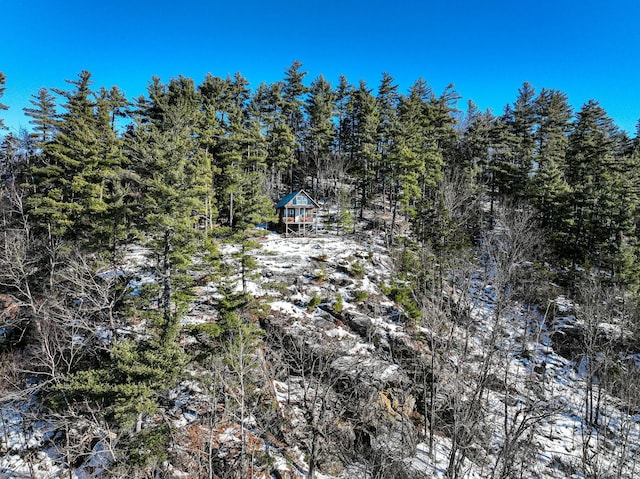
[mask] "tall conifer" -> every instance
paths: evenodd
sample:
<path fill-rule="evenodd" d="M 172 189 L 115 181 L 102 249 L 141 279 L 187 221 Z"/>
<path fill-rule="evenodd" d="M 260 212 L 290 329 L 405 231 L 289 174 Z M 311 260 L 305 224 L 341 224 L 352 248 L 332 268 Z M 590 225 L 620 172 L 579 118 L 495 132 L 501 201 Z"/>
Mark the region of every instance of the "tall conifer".
<path fill-rule="evenodd" d="M 335 98 L 330 83 L 325 80 L 323 76 L 320 76 L 312 82 L 305 104 L 305 110 L 307 114 L 308 122 L 303 141 L 306 173 L 313 175 L 312 193 L 317 196 L 321 187 L 320 183 L 324 178 L 330 158 L 331 149 L 334 143 L 336 135 L 336 130 L 334 122 L 335 107 Z"/>
<path fill-rule="evenodd" d="M 56 104 L 55 97 L 50 93 L 48 89 L 43 87 L 38 90 L 37 95 L 32 95 L 30 102 L 33 106 L 24 109 L 25 114 L 33 119 L 28 122 L 33 125 L 33 136 L 37 143 L 41 147 L 46 143 L 52 140 L 57 128 L 56 115 Z"/>
<path fill-rule="evenodd" d="M 6 77 L 4 73 L 0 71 L 0 99 L 3 96 L 6 89 L 5 85 L 6 81 Z M 0 130 L 7 128 L 4 124 L 4 120 L 0 117 Z M 8 106 L 2 103 L 0 103 L 0 111 L 7 110 Z"/>
<path fill-rule="evenodd" d="M 554 240 L 564 244 L 567 240 L 561 232 L 566 228 L 562 224 L 568 220 L 566 207 L 570 189 L 564 175 L 568 142 L 568 134 L 571 128 L 572 111 L 568 104 L 566 95 L 559 91 L 542 89 L 536 101 L 536 117 L 537 129 L 535 133 L 536 152 L 535 157 L 536 168 L 531 191 L 531 199 L 541 213 L 542 224 L 549 229 Z"/>
<path fill-rule="evenodd" d="M 364 209 L 367 205 L 372 192 L 376 169 L 379 167 L 378 130 L 380 121 L 375 98 L 365 82 L 361 80 L 358 87 L 351 94 L 350 108 L 352 136 L 351 145 L 354 171 L 358 180 L 359 198 L 359 217 L 362 218 Z"/>

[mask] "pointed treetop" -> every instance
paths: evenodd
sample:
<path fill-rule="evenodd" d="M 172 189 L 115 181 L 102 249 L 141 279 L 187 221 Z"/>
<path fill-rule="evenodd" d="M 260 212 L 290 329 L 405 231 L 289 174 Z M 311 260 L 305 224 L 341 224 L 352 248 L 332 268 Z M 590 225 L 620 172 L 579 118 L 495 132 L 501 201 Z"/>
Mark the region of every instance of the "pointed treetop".
<path fill-rule="evenodd" d="M 2 97 L 6 88 L 5 85 L 6 79 L 6 75 L 5 77 L 4 73 L 0 72 L 0 98 Z M 3 121 L 0 117 L 0 130 L 2 129 L 6 129 L 6 127 Z M 0 111 L 3 110 L 7 110 L 8 106 L 4 104 L 0 103 Z"/>

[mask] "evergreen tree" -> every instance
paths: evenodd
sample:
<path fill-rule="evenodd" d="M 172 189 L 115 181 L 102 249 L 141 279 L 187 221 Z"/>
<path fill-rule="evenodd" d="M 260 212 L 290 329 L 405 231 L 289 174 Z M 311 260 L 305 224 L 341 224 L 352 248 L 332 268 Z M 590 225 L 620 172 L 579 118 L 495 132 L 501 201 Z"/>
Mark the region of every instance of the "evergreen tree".
<path fill-rule="evenodd" d="M 474 102 L 469 99 L 466 116 L 461 126 L 461 130 L 460 137 L 456 154 L 453 159 L 447 166 L 452 170 L 456 170 L 462 172 L 470 178 L 476 178 L 478 182 L 489 182 L 487 177 L 490 151 L 491 147 L 491 133 L 495 120 L 495 116 L 489 111 L 484 112 L 480 111 Z"/>
<path fill-rule="evenodd" d="M 104 210 L 89 220 L 94 223 L 92 236 L 95 249 L 108 248 L 114 261 L 119 257 L 121 243 L 133 234 L 132 227 L 134 212 L 134 202 L 135 192 L 139 179 L 129 168 L 129 164 L 124 152 L 124 141 L 117 131 L 116 117 L 124 117 L 128 114 L 123 110 L 130 104 L 116 86 L 109 90 L 101 88 L 96 99 L 96 116 L 98 137 L 101 153 L 101 160 L 93 174 L 95 182 L 100 182 L 101 193 L 106 203 Z"/>
<path fill-rule="evenodd" d="M 100 94 L 102 99 L 107 102 L 111 129 L 113 131 L 117 131 L 117 118 L 126 118 L 129 114 L 128 110 L 131 105 L 129 101 L 119 87 L 114 86 L 109 90 L 102 88 Z"/>
<path fill-rule="evenodd" d="M 289 171 L 295 162 L 296 140 L 287 122 L 283 112 L 282 83 L 277 82 L 271 85 L 261 84 L 252 98 L 252 110 L 259 120 L 265 137 L 267 152 L 267 167 L 268 193 L 273 198 L 279 197 L 282 193 L 282 174 Z"/>
<path fill-rule="evenodd" d="M 425 113 L 425 107 L 426 99 L 431 95 L 431 91 L 421 78 L 412 87 L 408 96 L 401 96 L 398 108 L 398 121 L 392 153 L 392 161 L 394 176 L 397 180 L 398 197 L 404 213 L 408 216 L 413 216 L 415 212 L 415 204 L 419 199 L 421 191 L 421 185 L 420 180 L 425 177 L 425 170 L 426 164 L 422 155 L 425 141 L 423 128 L 426 122 Z M 396 209 L 394 206 L 394 220 Z"/>
<path fill-rule="evenodd" d="M 456 128 L 460 111 L 457 108 L 457 102 L 461 97 L 455 90 L 453 84 L 449 84 L 440 96 L 432 95 L 428 103 L 428 116 L 435 138 L 436 147 L 441 151 L 443 158 L 449 158 L 453 156 L 458 139 Z"/>
<path fill-rule="evenodd" d="M 338 85 L 335 90 L 335 103 L 336 125 L 337 129 L 336 134 L 336 145 L 334 155 L 338 161 L 343 161 L 347 154 L 349 141 L 348 137 L 350 129 L 348 123 L 350 116 L 351 96 L 354 90 L 353 86 L 348 81 L 346 77 L 344 75 L 340 76 Z"/>
<path fill-rule="evenodd" d="M 529 83 L 525 82 L 519 90 L 519 95 L 514 104 L 506 107 L 494 130 L 493 139 L 494 146 L 492 150 L 491 165 L 494 186 L 493 195 L 504 197 L 521 198 L 526 197 L 529 185 L 529 176 L 533 169 L 535 146 L 534 132 L 535 128 L 535 91 Z"/>
<path fill-rule="evenodd" d="M 516 139 L 515 152 L 514 152 L 519 174 L 517 181 L 521 189 L 521 194 L 526 193 L 529 176 L 533 169 L 535 149 L 535 141 L 534 134 L 536 127 L 536 107 L 535 103 L 536 95 L 535 89 L 526 81 L 519 90 L 519 94 L 513 108 L 513 123 L 510 124 Z"/>
<path fill-rule="evenodd" d="M 640 149 L 640 120 L 636 123 L 636 127 L 635 136 L 631 144 L 631 149 L 630 153 L 637 153 Z"/>
<path fill-rule="evenodd" d="M 510 125 L 513 123 L 513 111 L 511 106 L 507 105 L 503 113 L 494 124 L 494 126 L 491 130 L 491 145 L 488 168 L 489 184 L 489 191 L 492 202 L 497 198 L 515 197 L 519 188 L 523 186 L 522 181 L 523 178 L 515 157 L 515 152 L 517 145 L 517 140 Z"/>
<path fill-rule="evenodd" d="M 124 159 L 122 139 L 116 133 L 114 120 L 123 101 L 116 88 L 110 92 L 103 88 L 96 94 L 91 89 L 91 74 L 83 70 L 78 80 L 68 82 L 76 88 L 70 91 L 56 90 L 58 94 L 67 100 L 64 113 L 56 118 L 54 99 L 45 88 L 40 90 L 32 102 L 34 108 L 24 110 L 32 119 L 36 132 L 34 137 L 36 148 L 25 180 L 30 186 L 29 204 L 40 230 L 82 242 L 87 248 L 96 251 L 108 246 L 113 256 L 117 252 L 118 242 L 126 237 L 127 223 L 127 202 L 131 192 L 125 184 L 131 176 Z"/>
<path fill-rule="evenodd" d="M 287 123 L 280 119 L 276 119 L 267 130 L 265 138 L 267 151 L 267 163 L 271 184 L 275 186 L 272 196 L 279 197 L 283 191 L 282 186 L 282 177 L 283 173 L 291 170 L 295 163 L 296 140 Z"/>
<path fill-rule="evenodd" d="M 349 122 L 351 129 L 351 152 L 352 162 L 357 179 L 360 199 L 359 212 L 359 218 L 363 219 L 363 211 L 367 204 L 373 188 L 373 181 L 375 177 L 375 172 L 379 163 L 378 138 L 379 117 L 375 98 L 364 81 L 360 81 L 358 88 L 353 91 L 350 102 L 350 114 L 353 119 Z"/>
<path fill-rule="evenodd" d="M 430 243 L 438 249 L 444 249 L 448 232 L 448 217 L 455 212 L 446 211 L 443 188 L 444 170 L 444 158 L 453 156 L 457 137 L 455 129 L 457 109 L 456 104 L 459 96 L 453 89 L 453 85 L 449 85 L 439 97 L 432 94 L 425 106 L 424 132 L 423 137 L 425 141 L 423 148 L 425 165 L 425 176 L 421 182 L 422 186 L 419 204 L 417 206 L 418 215 L 414 224 L 414 228 L 423 244 Z"/>
<path fill-rule="evenodd" d="M 239 263 L 239 270 L 243 293 L 246 291 L 247 281 L 256 265 L 251 252 L 260 245 L 252 240 L 253 231 L 256 226 L 273 219 L 274 210 L 273 203 L 266 193 L 265 183 L 267 172 L 268 141 L 264 134 L 264 117 L 259 101 L 249 101 L 249 93 L 246 80 L 238 74 L 229 85 L 226 119 L 226 130 L 217 153 L 220 169 L 220 179 L 216 182 L 221 185 L 219 202 L 222 212 L 228 214 L 228 224 L 232 233 L 230 239 L 241 245 L 241 251 L 235 256 Z"/>
<path fill-rule="evenodd" d="M 302 139 L 301 135 L 303 130 L 304 116 L 303 114 L 304 98 L 309 89 L 303 84 L 303 80 L 307 73 L 300 70 L 303 64 L 298 61 L 294 61 L 290 67 L 285 72 L 285 77 L 282 90 L 283 100 L 283 113 L 290 128 L 298 140 Z"/>
<path fill-rule="evenodd" d="M 241 173 L 236 204 L 236 219 L 232 227 L 241 230 L 249 229 L 273 219 L 274 213 L 274 204 L 265 192 L 265 181 L 267 152 L 265 139 L 260 130 L 260 126 L 255 118 L 249 118 L 245 128 L 243 151 L 241 158 Z"/>
<path fill-rule="evenodd" d="M 262 132 L 259 117 L 251 114 L 247 106 L 250 95 L 246 80 L 238 74 L 228 85 L 228 98 L 226 116 L 225 132 L 220 141 L 216 155 L 220 172 L 216 177 L 215 185 L 220 212 L 231 229 L 243 228 L 250 223 L 257 224 L 267 219 L 267 210 L 271 210 L 272 205 L 264 190 L 267 150 L 266 140 Z"/>
<path fill-rule="evenodd" d="M 612 258 L 617 251 L 609 251 L 611 247 L 618 249 L 628 221 L 616 214 L 625 208 L 631 212 L 631 204 L 625 200 L 621 180 L 628 172 L 621 161 L 622 137 L 621 133 L 598 103 L 592 100 L 585 104 L 577 115 L 575 126 L 569 137 L 566 176 L 571 192 L 569 205 L 570 209 L 569 234 L 572 239 L 572 249 L 568 252 L 574 264 L 582 264 L 586 262 L 599 267 L 610 267 Z"/>
<path fill-rule="evenodd" d="M 94 227 L 98 218 L 108 210 L 109 197 L 106 185 L 107 177 L 119 160 L 118 154 L 105 139 L 109 134 L 109 125 L 100 122 L 97 102 L 91 88 L 91 74 L 83 70 L 76 81 L 67 81 L 76 88 L 71 91 L 53 90 L 66 99 L 65 110 L 57 125 L 57 131 L 52 140 L 42 144 L 42 152 L 30 169 L 33 193 L 29 200 L 33 215 L 41 228 L 49 229 L 52 233 L 82 240 L 89 243 L 96 238 Z M 46 130 L 45 118 L 39 118 L 39 125 Z M 44 101 L 41 105 L 43 115 L 49 102 Z"/>
<path fill-rule="evenodd" d="M 637 293 L 640 286 L 640 232 L 639 228 L 640 208 L 640 156 L 636 153 L 631 153 L 620 156 L 614 167 L 614 179 L 610 196 L 611 208 L 611 215 L 609 219 L 611 240 L 607 244 L 608 248 L 607 253 L 609 266 L 614 283 L 622 285 Z"/>
<path fill-rule="evenodd" d="M 209 165 L 209 171 L 203 172 L 201 179 L 208 183 L 208 193 L 205 199 L 205 214 L 207 229 L 212 229 L 219 216 L 218 200 L 222 200 L 217 193 L 221 188 L 221 169 L 218 156 L 227 130 L 228 117 L 227 117 L 229 97 L 228 92 L 230 85 L 230 79 L 225 80 L 208 74 L 203 82 L 198 88 L 199 97 L 200 119 L 197 131 L 197 138 L 199 149 L 200 161 L 204 166 Z"/>
<path fill-rule="evenodd" d="M 493 219 L 494 205 L 494 197 L 493 193 L 495 185 L 493 172 L 491 168 L 491 159 L 493 151 L 492 134 L 496 122 L 496 118 L 489 109 L 482 113 L 473 102 L 469 100 L 467 114 L 462 124 L 457 151 L 452 160 L 448 165 L 448 177 L 452 179 L 458 178 L 468 184 L 473 192 L 475 198 L 490 198 L 490 214 Z M 482 214 L 477 214 L 474 224 L 466 232 L 476 231 L 482 221 Z M 456 185 L 456 180 L 451 182 Z"/>
<path fill-rule="evenodd" d="M 392 76 L 387 73 L 383 73 L 382 77 L 376 98 L 376 107 L 379 118 L 377 133 L 379 163 L 379 167 L 376 172 L 377 177 L 376 182 L 381 186 L 383 197 L 387 194 L 389 198 L 389 205 L 393 204 L 393 199 L 397 192 L 393 190 L 392 185 L 396 184 L 395 180 L 392 178 L 393 170 L 391 162 L 394 140 L 394 133 L 397 127 L 397 111 L 399 99 L 398 87 Z"/>
<path fill-rule="evenodd" d="M 4 73 L 0 72 L 0 97 L 1 99 L 4 94 L 4 92 L 6 89 L 5 85 L 6 81 L 6 77 Z M 6 129 L 6 127 L 2 118 L 0 118 L 0 130 L 5 129 Z M 7 110 L 8 106 L 2 103 L 0 103 L 0 111 Z"/>
<path fill-rule="evenodd" d="M 166 86 L 155 79 L 149 87 L 150 100 L 141 101 L 129 153 L 134 168 L 140 178 L 140 203 L 137 211 L 139 228 L 146 235 L 156 281 L 148 286 L 148 294 L 141 297 L 142 305 L 150 320 L 159 330 L 160 343 L 168 345 L 175 337 L 180 319 L 191 297 L 191 280 L 188 273 L 194 253 L 199 249 L 201 237 L 196 227 L 199 217 L 205 210 L 204 198 L 206 194 L 201 185 L 202 176 L 194 160 L 197 156 L 197 145 L 193 133 L 199 120 L 195 89 L 192 80 L 180 77 Z M 157 308 L 150 308 L 146 305 L 151 299 L 157 303 Z"/>
<path fill-rule="evenodd" d="M 301 147 L 304 140 L 304 116 L 303 109 L 305 96 L 309 89 L 303 84 L 303 80 L 308 72 L 300 71 L 302 64 L 298 61 L 294 61 L 290 67 L 286 70 L 282 90 L 282 112 L 289 129 L 296 139 L 296 163 L 300 162 L 302 154 Z M 294 184 L 293 171 L 290 175 L 291 184 L 289 187 L 294 188 Z M 298 181 L 298 186 L 303 186 L 304 181 Z"/>
<path fill-rule="evenodd" d="M 450 121 L 441 115 L 449 115 L 446 108 L 442 109 L 439 99 L 434 99 L 432 91 L 423 80 L 418 80 L 412 87 L 408 96 L 401 99 L 399 107 L 398 122 L 399 126 L 394 151 L 394 160 L 396 165 L 404 209 L 414 218 L 418 207 L 423 211 L 431 200 L 438 184 L 443 179 L 444 165 L 444 160 L 440 142 L 444 137 L 442 133 L 446 131 L 445 125 Z M 422 205 L 417 205 L 422 199 Z"/>
<path fill-rule="evenodd" d="M 1 190 L 4 194 L 5 187 L 15 182 L 16 173 L 19 151 L 18 139 L 13 134 L 9 133 L 2 140 L 0 144 L 0 185 L 3 185 Z"/>
<path fill-rule="evenodd" d="M 32 108 L 25 108 L 24 111 L 26 115 L 32 118 L 29 123 L 33 125 L 34 136 L 40 147 L 53 139 L 54 135 L 57 131 L 56 110 L 56 106 L 55 97 L 45 88 L 39 88 L 37 95 L 32 95 L 30 102 L 33 106 Z"/>
<path fill-rule="evenodd" d="M 335 140 L 336 132 L 334 121 L 335 105 L 335 99 L 330 83 L 321 76 L 312 82 L 305 104 L 308 122 L 303 143 L 304 155 L 306 160 L 303 164 L 307 166 L 307 173 L 313 173 L 312 195 L 317 196 L 321 188 L 321 183 L 324 178 L 330 158 L 331 150 Z"/>
<path fill-rule="evenodd" d="M 568 104 L 566 95 L 560 91 L 543 89 L 536 100 L 536 122 L 538 126 L 535 133 L 536 151 L 535 160 L 536 166 L 531 193 L 531 198 L 533 203 L 540 211 L 543 226 L 549 229 L 553 240 L 564 244 L 568 239 L 561 234 L 565 230 L 568 212 L 566 208 L 570 189 L 564 177 L 565 161 L 568 144 L 568 134 L 571 128 L 572 111 Z"/>
<path fill-rule="evenodd" d="M 116 341 L 106 357 L 99 357 L 100 362 L 95 367 L 73 371 L 54 386 L 52 396 L 48 399 L 59 407 L 78 407 L 89 416 L 97 414 L 118 427 L 128 429 L 135 428 L 135 432 L 140 433 L 143 417 L 155 413 L 160 400 L 169 388 L 174 387 L 185 364 L 185 356 L 175 343 L 160 344 L 156 338 L 138 341 L 123 339 Z"/>

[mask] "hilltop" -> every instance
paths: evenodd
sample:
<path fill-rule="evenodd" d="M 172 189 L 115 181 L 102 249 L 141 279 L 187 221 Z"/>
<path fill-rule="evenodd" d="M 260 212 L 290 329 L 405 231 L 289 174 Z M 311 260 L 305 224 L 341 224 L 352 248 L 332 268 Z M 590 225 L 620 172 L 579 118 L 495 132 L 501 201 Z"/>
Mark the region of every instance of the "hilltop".
<path fill-rule="evenodd" d="M 41 88 L 28 109 L 34 131 L 5 135 L 0 146 L 0 466 L 4 476 L 132 478 L 182 477 L 225 478 L 415 478 L 634 477 L 637 453 L 639 298 L 640 286 L 640 142 L 621 131 L 595 100 L 574 111 L 565 93 L 524 85 L 499 117 L 471 105 L 461 118 L 452 85 L 438 95 L 420 78 L 403 94 L 391 76 L 384 73 L 376 93 L 363 82 L 332 85 L 321 75 L 306 87 L 301 63 L 294 62 L 281 80 L 252 89 L 241 73 L 225 78 L 209 75 L 199 84 L 182 75 L 166 83 L 154 76 L 145 95 L 130 101 L 118 87 L 94 89 L 91 72 L 82 71 L 66 90 Z M 282 236 L 263 229 L 278 220 L 278 231 L 314 233 L 306 237 Z"/>

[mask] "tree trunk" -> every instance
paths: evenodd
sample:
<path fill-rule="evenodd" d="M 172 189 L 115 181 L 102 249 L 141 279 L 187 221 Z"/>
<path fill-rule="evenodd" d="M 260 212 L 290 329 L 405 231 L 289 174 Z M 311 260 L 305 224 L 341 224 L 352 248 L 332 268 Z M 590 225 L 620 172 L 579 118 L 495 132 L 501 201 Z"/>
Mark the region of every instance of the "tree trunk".
<path fill-rule="evenodd" d="M 161 306 L 163 311 L 163 319 L 164 323 L 163 328 L 163 340 L 167 340 L 172 320 L 170 306 L 171 308 L 171 267 L 169 255 L 171 247 L 170 241 L 172 232 L 171 229 L 167 229 L 164 236 L 164 245 L 162 271 L 163 285 Z"/>

